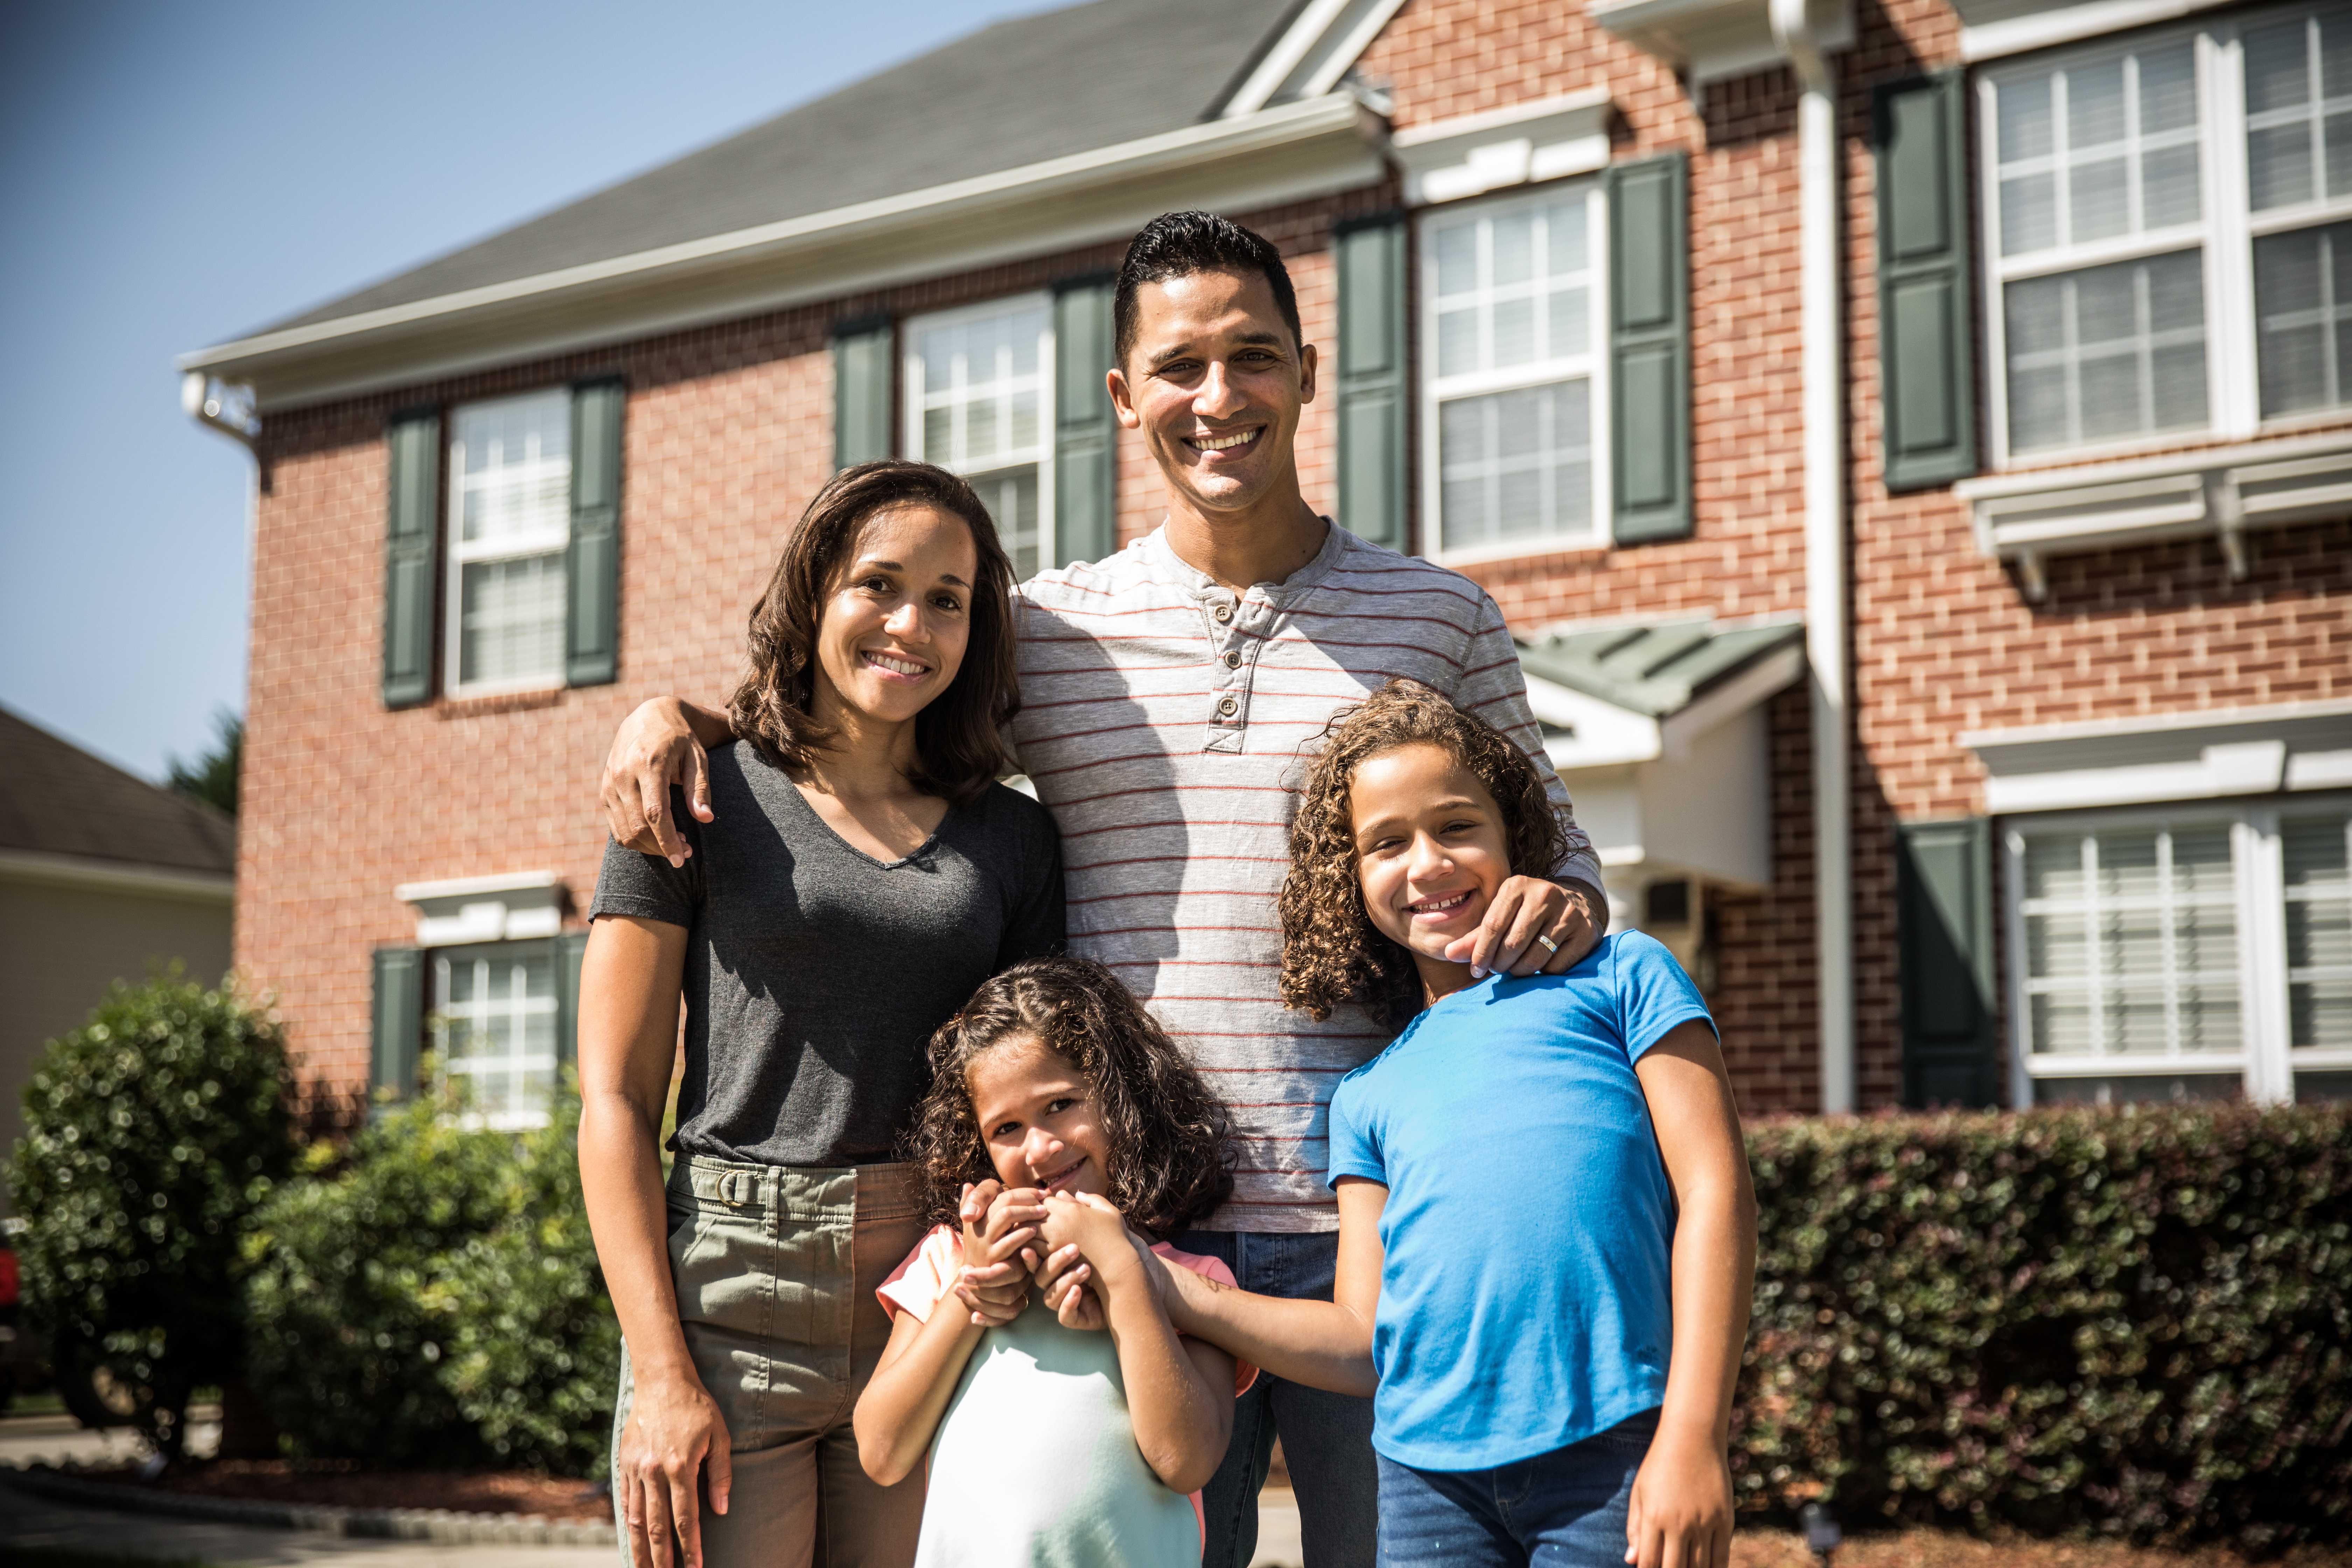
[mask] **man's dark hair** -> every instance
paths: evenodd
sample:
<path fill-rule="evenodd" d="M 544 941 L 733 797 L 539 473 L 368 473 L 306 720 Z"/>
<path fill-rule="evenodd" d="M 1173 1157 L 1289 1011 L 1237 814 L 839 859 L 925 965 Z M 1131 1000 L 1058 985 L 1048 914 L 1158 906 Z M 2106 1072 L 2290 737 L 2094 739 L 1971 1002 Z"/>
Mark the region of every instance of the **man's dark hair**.
<path fill-rule="evenodd" d="M 1281 316 L 1297 345 L 1304 343 L 1295 291 L 1276 248 L 1260 235 L 1219 216 L 1199 210 L 1166 213 L 1150 222 L 1132 240 L 1118 274 L 1114 303 L 1116 361 L 1123 368 L 1134 346 L 1139 326 L 1138 293 L 1141 286 L 1204 271 L 1256 272 L 1265 279 Z"/>

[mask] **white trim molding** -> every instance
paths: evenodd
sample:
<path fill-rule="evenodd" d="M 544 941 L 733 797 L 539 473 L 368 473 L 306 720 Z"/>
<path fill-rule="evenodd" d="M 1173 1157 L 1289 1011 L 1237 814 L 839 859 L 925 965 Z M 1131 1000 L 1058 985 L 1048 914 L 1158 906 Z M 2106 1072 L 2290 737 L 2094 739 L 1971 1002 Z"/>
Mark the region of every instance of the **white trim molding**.
<path fill-rule="evenodd" d="M 1274 103 L 1317 97 L 1332 92 L 1402 5 L 1404 0 L 1311 0 L 1262 58 L 1221 111 L 1221 118 L 1232 119 L 1255 113 Z"/>
<path fill-rule="evenodd" d="M 1986 808 L 1991 815 L 2179 802 L 2337 787 L 2352 782 L 2352 701 L 2340 700 L 2188 712 L 2078 724 L 1963 733 L 1959 743 L 1976 752 L 1987 769 Z"/>
<path fill-rule="evenodd" d="M 0 848 L 0 881 L 230 907 L 235 901 L 235 879 L 233 875 L 32 851 Z"/>
<path fill-rule="evenodd" d="M 560 932 L 566 889 L 561 876 L 550 870 L 514 873 L 404 884 L 394 889 L 395 897 L 416 908 L 416 944 L 428 948 L 551 936 Z"/>
<path fill-rule="evenodd" d="M 2046 0 L 1952 0 L 1952 8 L 1961 19 L 1960 54 L 1963 60 L 1974 63 L 2174 20 L 2226 4 L 2229 0 L 2085 0 L 2082 3 L 2053 5 Z"/>
<path fill-rule="evenodd" d="M 2247 570 L 2243 535 L 2250 530 L 2352 514 L 2352 429 L 2298 438 L 2213 447 L 2143 459 L 1982 477 L 1960 481 L 1953 489 L 1971 505 L 1980 552 L 2017 565 L 2028 598 L 2039 602 L 2047 593 L 2046 558 L 2187 536 L 2216 538 L 2235 580 Z"/>
<path fill-rule="evenodd" d="M 1610 125 L 1616 110 L 1608 89 L 1597 89 L 1415 126 L 1395 132 L 1391 141 L 1396 159 L 1405 173 L 1405 201 L 1410 207 L 1457 200 L 1507 187 L 1598 171 L 1610 162 Z"/>
<path fill-rule="evenodd" d="M 1235 211 L 1375 184 L 1385 176 L 1386 123 L 1349 92 L 1342 91 L 975 178 L 543 274 L 226 342 L 182 356 L 178 368 L 252 385 L 257 411 L 294 407 L 649 335 L 1123 237 L 1160 212 L 1190 205 Z"/>
<path fill-rule="evenodd" d="M 1743 75 L 1780 63 L 1787 57 L 1772 28 L 1769 0 L 1591 0 L 1586 14 L 1602 27 L 1670 65 L 1691 87 Z M 1822 5 L 1811 28 L 1813 45 L 1824 54 L 1852 47 L 1855 37 L 1852 0 Z"/>

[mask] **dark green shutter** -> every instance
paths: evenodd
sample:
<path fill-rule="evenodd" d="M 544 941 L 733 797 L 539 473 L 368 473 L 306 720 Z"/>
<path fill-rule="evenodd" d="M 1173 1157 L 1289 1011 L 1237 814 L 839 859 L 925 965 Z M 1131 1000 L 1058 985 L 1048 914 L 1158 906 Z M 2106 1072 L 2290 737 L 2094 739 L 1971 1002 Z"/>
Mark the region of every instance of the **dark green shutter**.
<path fill-rule="evenodd" d="M 389 1091 L 396 1099 L 407 1099 L 417 1089 L 424 1025 L 423 1010 L 425 951 L 415 947 L 392 946 L 373 951 L 371 1071 L 371 1089 Z"/>
<path fill-rule="evenodd" d="M 1341 225 L 1335 237 L 1338 307 L 1338 365 L 1327 368 L 1338 400 L 1339 521 L 1341 525 L 1369 541 L 1402 551 L 1407 543 L 1406 225 L 1402 214 L 1390 214 Z"/>
<path fill-rule="evenodd" d="M 1881 85 L 1874 90 L 1874 132 L 1877 199 L 1881 400 L 1885 486 L 1894 491 L 1946 484 L 1976 473 L 1973 333 L 1965 138 L 1965 85 L 1961 71 Z"/>
<path fill-rule="evenodd" d="M 559 1068 L 577 1063 L 578 1002 L 581 969 L 589 933 L 583 931 L 563 932 L 551 939 L 558 1003 L 556 1046 Z"/>
<path fill-rule="evenodd" d="M 389 425 L 387 558 L 383 658 L 383 700 L 389 709 L 424 702 L 432 693 L 437 572 L 438 500 L 441 464 L 439 411 L 421 408 L 395 414 Z"/>
<path fill-rule="evenodd" d="M 835 469 L 894 456 L 893 394 L 895 384 L 896 334 L 893 321 L 886 316 L 843 321 L 834 328 L 833 353 L 835 370 Z"/>
<path fill-rule="evenodd" d="M 1056 287 L 1054 298 L 1055 378 L 1055 421 L 1053 566 L 1099 560 L 1116 552 L 1116 416 L 1106 387 L 1106 376 L 1113 363 L 1112 279 L 1102 277 L 1068 281 Z"/>
<path fill-rule="evenodd" d="M 2000 1052 L 1994 992 L 1990 821 L 1974 819 L 1896 825 L 1898 946 L 1901 999 L 1903 1092 L 1906 1105 L 1987 1107 L 1998 1104 Z"/>
<path fill-rule="evenodd" d="M 1612 538 L 1620 544 L 1688 537 L 1693 532 L 1689 242 L 1686 156 L 1678 153 L 1611 166 L 1603 177 L 1609 209 L 1612 489 Z"/>
<path fill-rule="evenodd" d="M 572 400 L 572 496 L 570 541 L 566 559 L 568 597 L 566 682 L 574 687 L 608 683 L 617 679 L 617 620 L 619 592 L 618 528 L 625 386 L 617 377 L 575 384 Z"/>

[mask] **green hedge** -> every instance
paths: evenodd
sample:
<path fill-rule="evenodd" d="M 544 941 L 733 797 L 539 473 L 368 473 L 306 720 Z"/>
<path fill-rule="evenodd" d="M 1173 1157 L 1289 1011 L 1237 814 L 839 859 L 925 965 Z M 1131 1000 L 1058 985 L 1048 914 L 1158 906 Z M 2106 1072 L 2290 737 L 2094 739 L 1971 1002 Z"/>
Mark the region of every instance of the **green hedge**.
<path fill-rule="evenodd" d="M 253 1375 L 291 1450 L 301 1456 L 363 1458 L 378 1463 L 503 1464 L 584 1476 L 603 1473 L 617 1372 L 619 1334 L 596 1263 L 581 1194 L 576 1160 L 577 1100 L 563 1094 L 549 1126 L 522 1134 L 466 1129 L 455 1102 L 426 1099 L 387 1113 L 340 1152 L 315 1145 L 310 1179 L 291 1183 L 255 1217 L 247 1242 Z"/>
<path fill-rule="evenodd" d="M 20 1242 L 26 1300 L 69 1392 L 100 1376 L 129 1394 L 131 1417 L 162 1453 L 177 1456 L 183 1432 L 182 1412 L 196 1386 L 234 1383 L 244 1371 L 246 1329 L 237 1283 L 237 1239 L 249 1215 L 288 1170 L 295 1153 L 287 1100 L 290 1075 L 278 1020 L 227 984 L 211 990 L 184 979 L 176 969 L 134 987 L 117 981 L 83 1026 L 48 1043 L 24 1089 L 26 1129 L 8 1173 L 15 1204 L 28 1227 Z"/>
<path fill-rule="evenodd" d="M 1732 1463 L 1743 1510 L 1778 1513 L 1820 1497 L 1843 1519 L 2012 1525 L 2044 1533 L 2087 1529 L 2151 1542 L 2226 1538 L 2254 1550 L 2346 1536 L 2352 1510 L 2352 1113 L 2340 1107 L 2147 1109 L 1894 1117 L 1852 1121 L 1772 1121 L 1751 1127 L 1748 1142 L 1761 1207 L 1756 1311 L 1735 1411 Z"/>

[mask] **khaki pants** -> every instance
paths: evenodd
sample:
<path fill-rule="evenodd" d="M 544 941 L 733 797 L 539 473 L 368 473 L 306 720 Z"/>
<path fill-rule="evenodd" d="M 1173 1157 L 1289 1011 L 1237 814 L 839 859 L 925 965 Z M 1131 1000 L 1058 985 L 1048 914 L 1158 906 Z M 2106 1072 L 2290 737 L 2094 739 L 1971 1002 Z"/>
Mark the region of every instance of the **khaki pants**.
<path fill-rule="evenodd" d="M 722 1412 L 731 1438 L 733 1477 L 728 1514 L 700 1514 L 706 1568 L 904 1568 L 913 1558 L 924 1501 L 919 1476 L 886 1489 L 866 1478 L 858 1462 L 851 1415 L 890 1332 L 874 1291 L 922 1235 L 917 1181 L 909 1166 L 781 1167 L 681 1155 L 668 1182 L 669 1255 L 685 1339 L 700 1378 Z M 613 1438 L 615 1460 L 631 1402 L 632 1380 L 625 1345 Z M 624 1523 L 622 1556 L 630 1551 Z"/>

